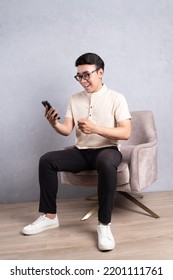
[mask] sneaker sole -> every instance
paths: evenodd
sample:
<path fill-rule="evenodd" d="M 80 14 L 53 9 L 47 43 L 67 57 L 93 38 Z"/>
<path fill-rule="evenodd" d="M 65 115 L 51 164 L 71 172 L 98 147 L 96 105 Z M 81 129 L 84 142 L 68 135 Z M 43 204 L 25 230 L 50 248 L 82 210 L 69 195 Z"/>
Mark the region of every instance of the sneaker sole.
<path fill-rule="evenodd" d="M 33 232 L 28 232 L 24 230 L 22 230 L 22 233 L 25 235 L 34 235 L 47 230 L 57 228 L 60 226 L 56 224 L 56 225 L 49 226 L 38 230 Z"/>
<path fill-rule="evenodd" d="M 115 247 L 115 245 L 111 247 L 110 245 L 110 247 L 106 247 L 106 248 L 98 245 L 99 250 L 102 251 L 110 251 L 114 249 Z"/>

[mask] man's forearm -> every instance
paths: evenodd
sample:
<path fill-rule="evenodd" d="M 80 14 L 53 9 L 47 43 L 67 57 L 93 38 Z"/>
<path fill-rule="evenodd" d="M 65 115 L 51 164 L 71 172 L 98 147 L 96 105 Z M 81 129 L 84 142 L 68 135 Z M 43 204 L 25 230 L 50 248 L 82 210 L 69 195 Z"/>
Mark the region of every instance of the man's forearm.
<path fill-rule="evenodd" d="M 129 138 L 131 131 L 131 122 L 130 120 L 126 120 L 121 122 L 119 122 L 117 127 L 111 128 L 100 126 L 94 123 L 89 120 L 83 119 L 82 119 L 78 121 L 78 127 L 82 132 L 86 134 L 90 134 L 94 133 L 102 136 L 106 138 L 114 140 L 114 139 L 119 140 L 126 140 Z"/>
<path fill-rule="evenodd" d="M 69 135 L 71 131 L 69 131 L 69 130 L 65 125 L 58 122 L 54 125 L 52 125 L 52 126 L 56 132 L 64 136 L 68 136 Z"/>
<path fill-rule="evenodd" d="M 72 132 L 74 125 L 73 120 L 70 118 L 65 118 L 63 123 L 60 123 L 57 121 L 51 124 L 52 123 L 50 123 L 56 132 L 64 136 L 66 136 L 70 135 L 71 131 Z"/>
<path fill-rule="evenodd" d="M 119 140 L 127 140 L 129 138 L 130 134 L 130 133 L 129 129 L 127 129 L 123 127 L 110 128 L 99 126 L 97 126 L 95 133 L 96 133 L 106 138 L 114 140 L 114 139 Z"/>

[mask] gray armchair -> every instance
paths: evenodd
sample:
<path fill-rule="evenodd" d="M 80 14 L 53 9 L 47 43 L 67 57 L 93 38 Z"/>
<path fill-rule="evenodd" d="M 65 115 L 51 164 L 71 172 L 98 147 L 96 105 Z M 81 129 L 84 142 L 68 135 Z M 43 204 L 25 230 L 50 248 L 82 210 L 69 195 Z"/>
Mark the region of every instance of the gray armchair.
<path fill-rule="evenodd" d="M 126 140 L 119 141 L 121 145 L 121 150 L 123 157 L 123 159 L 117 170 L 117 191 L 131 201 L 136 204 L 148 213 L 155 218 L 160 217 L 150 209 L 143 204 L 137 199 L 135 197 L 139 195 L 142 199 L 143 196 L 138 194 L 145 188 L 149 187 L 157 178 L 157 136 L 155 124 L 153 115 L 151 111 L 135 111 L 131 112 L 132 120 L 132 132 L 130 138 Z M 98 172 L 94 171 L 87 170 L 82 172 L 77 173 L 65 172 L 61 172 L 61 182 L 65 184 L 69 184 L 78 186 L 91 187 L 97 187 L 97 173 Z M 98 209 L 98 205 L 97 205 L 87 213 L 82 219 L 83 221 L 93 214 L 96 209 Z"/>

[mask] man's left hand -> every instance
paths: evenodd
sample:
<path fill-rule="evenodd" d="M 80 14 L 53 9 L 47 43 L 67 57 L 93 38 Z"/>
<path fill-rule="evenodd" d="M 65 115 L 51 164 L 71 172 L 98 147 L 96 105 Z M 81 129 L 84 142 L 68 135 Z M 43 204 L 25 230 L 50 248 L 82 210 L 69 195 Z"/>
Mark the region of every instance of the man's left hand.
<path fill-rule="evenodd" d="M 78 127 L 81 131 L 82 132 L 86 134 L 90 134 L 95 133 L 96 125 L 97 124 L 95 124 L 89 120 L 87 119 L 81 119 L 79 120 L 78 121 Z"/>

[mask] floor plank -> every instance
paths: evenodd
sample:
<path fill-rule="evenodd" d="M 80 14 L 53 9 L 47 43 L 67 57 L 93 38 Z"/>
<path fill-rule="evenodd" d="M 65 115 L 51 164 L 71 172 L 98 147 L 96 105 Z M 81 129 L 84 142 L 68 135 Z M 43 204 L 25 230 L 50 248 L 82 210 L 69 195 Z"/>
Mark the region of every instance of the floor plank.
<path fill-rule="evenodd" d="M 97 237 L 96 233 L 97 219 L 97 212 L 86 221 L 80 221 L 82 216 L 95 205 L 95 201 L 87 201 L 84 199 L 73 199 L 57 200 L 60 225 L 59 229 L 54 229 L 32 236 L 25 236 L 20 233 L 22 227 L 36 219 L 38 215 L 37 210 L 38 202 L 31 202 L 11 204 L 0 204 L 0 259 L 8 260 L 9 259 L 19 260 L 36 259 L 51 259 L 74 260 L 79 259 L 83 260 L 98 259 L 110 259 L 114 260 L 127 259 L 131 260 L 158 259 L 163 260 L 168 259 L 173 260 L 173 220 L 172 216 L 173 210 L 173 191 L 168 192 L 162 192 L 144 193 L 144 197 L 141 201 L 158 214 L 161 217 L 157 219 L 151 217 L 131 202 L 119 195 L 115 198 L 115 205 L 112 217 L 112 232 L 116 240 L 116 247 L 113 251 L 107 252 L 100 252 L 97 247 Z"/>

